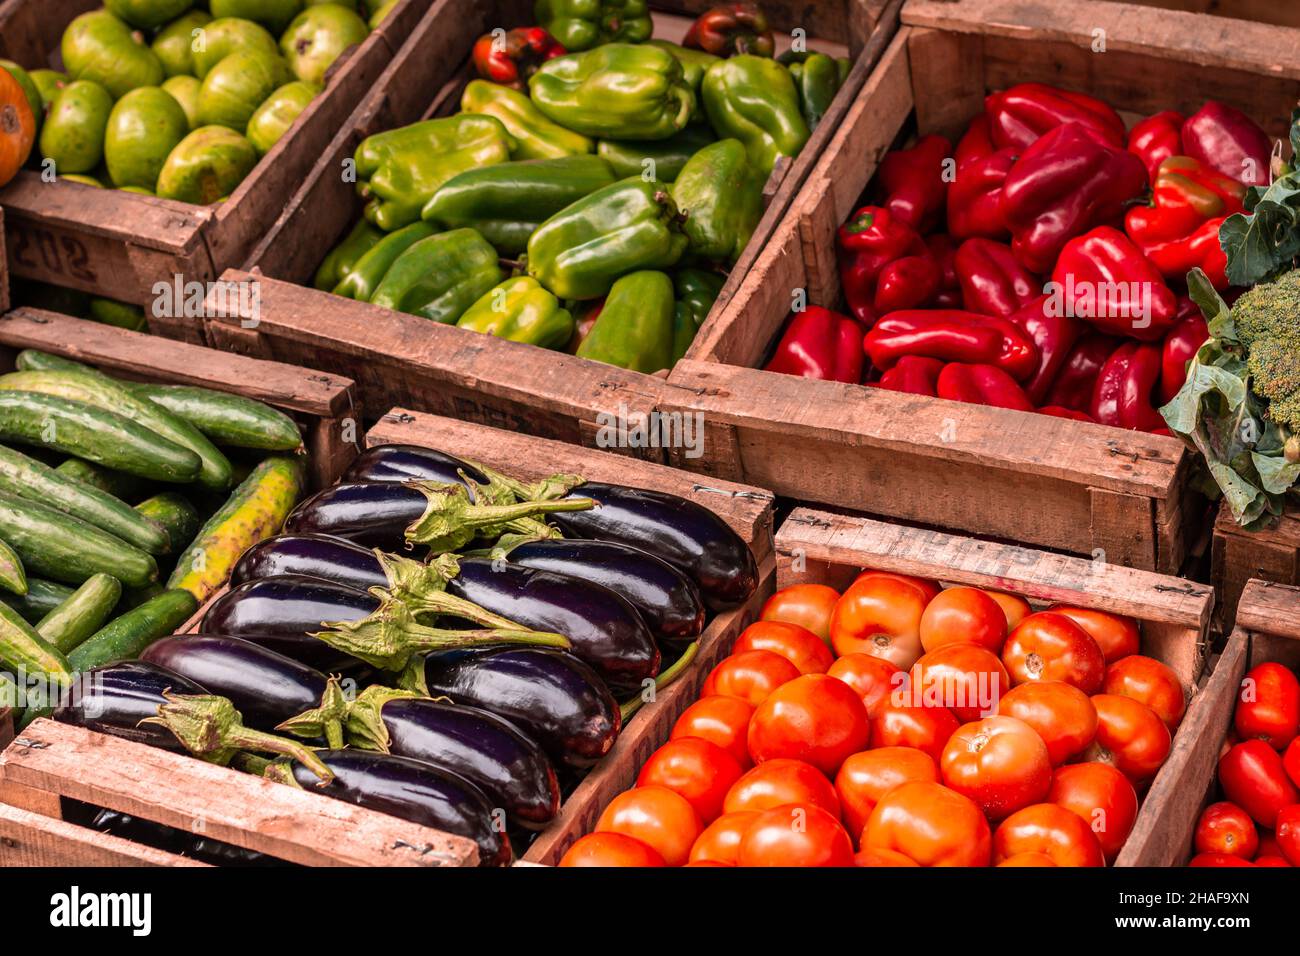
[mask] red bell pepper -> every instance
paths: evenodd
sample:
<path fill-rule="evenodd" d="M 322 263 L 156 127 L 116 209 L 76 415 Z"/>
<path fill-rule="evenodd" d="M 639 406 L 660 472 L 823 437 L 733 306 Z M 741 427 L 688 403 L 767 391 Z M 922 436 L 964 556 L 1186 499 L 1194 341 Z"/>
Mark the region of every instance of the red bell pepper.
<path fill-rule="evenodd" d="M 1092 423 L 1096 422 L 1086 413 L 1072 409 L 1060 406 L 1053 406 L 1052 405 L 1039 407 L 1036 411 L 1040 414 L 1061 418 Z"/>
<path fill-rule="evenodd" d="M 1201 267 L 1217 289 L 1227 288 L 1226 257 L 1219 243 L 1219 227 L 1227 216 L 1242 211 L 1246 186 L 1190 157 L 1173 156 L 1163 162 L 1154 180 L 1151 204 L 1131 208 L 1126 216 L 1126 231 L 1165 278 L 1181 282 L 1192 268 Z"/>
<path fill-rule="evenodd" d="M 956 247 L 951 236 L 945 233 L 934 233 L 924 239 L 939 268 L 940 279 L 939 290 L 932 301 L 935 308 L 962 308 L 962 293 L 955 262 Z"/>
<path fill-rule="evenodd" d="M 944 175 L 944 161 L 952 155 L 952 144 L 943 136 L 929 135 L 921 138 L 911 149 L 890 151 L 882 161 L 877 176 L 877 183 L 882 195 L 880 205 L 889 210 L 895 218 L 924 234 L 932 230 L 945 206 L 948 182 Z"/>
<path fill-rule="evenodd" d="M 980 364 L 951 363 L 945 366 L 939 374 L 937 382 L 938 397 L 955 401 L 1025 411 L 1035 411 L 1034 407 L 1018 383 L 1001 368 L 992 365 Z"/>
<path fill-rule="evenodd" d="M 546 61 L 566 54 L 567 50 L 542 27 L 529 27 L 510 30 L 502 36 L 498 34 L 486 34 L 478 39 L 472 48 L 472 60 L 480 77 L 519 90 L 525 90 L 527 79 Z"/>
<path fill-rule="evenodd" d="M 1193 302 L 1189 312 L 1180 308 L 1180 318 L 1166 335 L 1162 347 L 1162 366 L 1160 386 L 1161 403 L 1166 404 L 1172 400 L 1185 383 L 1187 374 L 1188 364 L 1202 345 L 1208 340 L 1209 334 L 1206 322 L 1198 307 Z"/>
<path fill-rule="evenodd" d="M 979 116 L 970 126 L 955 151 L 956 175 L 947 192 L 947 229 L 954 239 L 978 237 L 999 240 L 1009 238 L 1010 233 L 1002 213 L 1002 188 L 1018 156 L 1015 148 L 997 149 L 989 137 L 987 116 Z"/>
<path fill-rule="evenodd" d="M 1034 342 L 1039 354 L 1039 362 L 1035 373 L 1025 384 L 1026 394 L 1036 404 L 1042 404 L 1071 356 L 1073 348 L 1083 333 L 1084 325 L 1077 319 L 1047 307 L 1050 297 L 1043 295 L 1032 300 L 1008 318 Z"/>
<path fill-rule="evenodd" d="M 1271 142 L 1267 134 L 1244 113 L 1223 103 L 1211 100 L 1185 122 L 1181 131 L 1182 153 L 1193 158 L 1218 171 L 1249 186 L 1268 186 L 1270 179 Z"/>
<path fill-rule="evenodd" d="M 1102 331 L 1150 342 L 1161 339 L 1173 324 L 1178 313 L 1178 300 L 1153 265 L 1124 233 L 1110 226 L 1100 226 L 1087 233 L 1069 241 L 1061 252 L 1054 271 L 1051 291 L 1057 310 L 1085 320 Z"/>
<path fill-rule="evenodd" d="M 870 384 L 875 387 L 907 393 L 935 397 L 937 393 L 937 379 L 945 364 L 941 359 L 907 355 L 900 358 L 892 368 L 883 373 L 879 381 Z"/>
<path fill-rule="evenodd" d="M 934 358 L 949 362 L 996 365 L 1018 380 L 1025 380 L 1034 374 L 1038 363 L 1037 349 L 1027 336 L 1006 318 L 956 310 L 900 310 L 882 317 L 864 338 L 863 347 L 875 367 L 883 372 L 893 367 L 902 356 L 910 355 Z"/>
<path fill-rule="evenodd" d="M 962 137 L 958 142 L 954 152 L 954 158 L 958 170 L 969 162 L 984 159 L 999 150 L 992 140 L 989 120 L 986 114 L 980 114 L 971 121 Z"/>
<path fill-rule="evenodd" d="M 1038 83 L 1022 83 L 985 97 L 985 114 L 989 119 L 991 139 L 996 147 L 1025 149 L 1051 130 L 1068 123 L 1077 123 L 1088 130 L 1097 140 L 1116 148 L 1124 148 L 1126 133 L 1124 122 L 1112 107 L 1095 97 Z"/>
<path fill-rule="evenodd" d="M 1128 202 L 1145 190 L 1148 180 L 1142 162 L 1131 153 L 1100 144 L 1087 128 L 1077 123 L 1067 123 L 1044 135 L 1021 155 L 1007 176 L 1002 192 L 1002 213 L 1013 234 L 1012 246 L 1018 259 L 1028 270 L 1042 275 L 1050 271 L 1066 242 L 1097 225 L 1118 219 Z"/>
<path fill-rule="evenodd" d="M 809 378 L 857 384 L 861 382 L 864 360 L 861 344 L 863 333 L 862 326 L 852 319 L 819 306 L 809 306 L 805 311 L 793 314 L 772 358 L 765 367 L 766 370 Z"/>
<path fill-rule="evenodd" d="M 1121 344 L 1120 340 L 1091 331 L 1084 333 L 1070 350 L 1048 393 L 1047 404 L 1083 412 L 1091 407 L 1092 396 L 1099 373 L 1107 360 Z"/>
<path fill-rule="evenodd" d="M 774 38 L 766 17 L 757 4 L 745 2 L 734 2 L 712 7 L 695 20 L 684 37 L 682 45 L 688 48 L 700 49 L 717 56 L 727 57 L 738 54 L 748 54 L 771 58 L 775 51 Z"/>
<path fill-rule="evenodd" d="M 1011 315 L 1041 294 L 1041 284 L 1020 265 L 1009 246 L 995 241 L 976 237 L 967 240 L 956 250 L 955 269 L 961 286 L 963 306 L 968 311 L 992 315 Z"/>
<path fill-rule="evenodd" d="M 1124 428 L 1150 432 L 1165 429 L 1166 423 L 1153 404 L 1153 397 L 1161 371 L 1161 350 L 1159 346 L 1129 341 L 1123 343 L 1110 357 L 1100 371 L 1094 389 L 1090 413 L 1098 423 Z"/>
<path fill-rule="evenodd" d="M 927 305 L 938 291 L 941 278 L 939 266 L 918 233 L 881 207 L 867 206 L 857 210 L 850 221 L 839 228 L 837 241 L 840 249 L 840 274 L 847 301 L 854 316 L 869 326 L 883 313 Z"/>
<path fill-rule="evenodd" d="M 1181 153 L 1181 129 L 1187 118 L 1175 111 L 1165 111 L 1153 115 L 1137 123 L 1128 134 L 1127 149 L 1142 160 L 1148 172 L 1149 179 L 1154 183 L 1161 163 L 1170 157 Z"/>

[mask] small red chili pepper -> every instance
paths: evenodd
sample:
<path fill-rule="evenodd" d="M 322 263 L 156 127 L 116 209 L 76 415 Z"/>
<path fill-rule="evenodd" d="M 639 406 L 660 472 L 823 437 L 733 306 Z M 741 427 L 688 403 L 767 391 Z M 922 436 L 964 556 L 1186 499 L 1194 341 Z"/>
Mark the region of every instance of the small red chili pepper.
<path fill-rule="evenodd" d="M 1190 304 L 1190 309 L 1180 308 L 1180 318 L 1167 334 L 1162 345 L 1162 365 L 1160 387 L 1161 403 L 1166 404 L 1174 398 L 1185 383 L 1187 374 L 1188 364 L 1200 348 L 1210 338 L 1206 321 L 1200 311 L 1191 300 L 1184 298 L 1179 301 Z"/>
<path fill-rule="evenodd" d="M 1155 407 L 1153 399 L 1161 371 L 1161 346 L 1130 341 L 1123 343 L 1108 359 L 1098 375 L 1089 412 L 1098 423 L 1124 428 L 1150 432 L 1166 428 L 1166 423 Z"/>
<path fill-rule="evenodd" d="M 1169 289 L 1160 273 L 1128 236 L 1111 226 L 1100 226 L 1068 242 L 1061 252 L 1052 276 L 1054 287 L 1050 291 L 1067 313 L 1085 320 L 1103 332 L 1149 341 L 1160 340 L 1173 324 L 1178 310 L 1177 296 Z"/>
<path fill-rule="evenodd" d="M 1141 159 L 1148 171 L 1149 179 L 1154 182 L 1161 164 L 1170 157 L 1182 153 L 1181 130 L 1186 119 L 1181 113 L 1174 111 L 1165 111 L 1153 115 L 1137 123 L 1128 133 L 1127 150 Z"/>
<path fill-rule="evenodd" d="M 566 54 L 567 50 L 542 27 L 515 28 L 505 33 L 486 34 L 478 39 L 472 48 L 472 59 L 479 77 L 520 90 L 525 88 L 527 80 L 544 62 Z"/>
<path fill-rule="evenodd" d="M 1252 120 L 1238 109 L 1212 100 L 1206 102 L 1202 109 L 1188 118 L 1181 130 L 1182 152 L 1212 168 L 1249 186 L 1268 186 L 1270 178 L 1271 141 L 1266 133 Z"/>
<path fill-rule="evenodd" d="M 1106 361 L 1121 344 L 1121 340 L 1091 331 L 1082 335 L 1069 352 L 1064 363 L 1051 386 L 1047 399 L 1047 405 L 1069 408 L 1078 411 L 1085 411 L 1090 408 L 1094 388 L 1099 374 Z"/>
<path fill-rule="evenodd" d="M 877 176 L 877 184 L 882 196 L 881 205 L 892 213 L 894 217 L 923 234 L 934 228 L 944 207 L 949 183 L 944 176 L 944 163 L 952 154 L 952 145 L 945 137 L 927 134 L 909 149 L 890 151 L 882 161 Z"/>
<path fill-rule="evenodd" d="M 1114 109 L 1102 101 L 1093 97 L 1039 83 L 1022 83 L 985 97 L 985 115 L 989 118 L 991 141 L 998 147 L 1027 148 L 1047 132 L 1067 123 L 1077 123 L 1085 127 L 1099 140 L 1114 147 L 1123 148 L 1125 140 L 1125 125 Z"/>
<path fill-rule="evenodd" d="M 961 402 L 1025 411 L 1035 411 L 1034 407 L 1018 383 L 1000 367 L 983 364 L 952 363 L 945 366 L 939 374 L 937 382 L 938 397 Z"/>
<path fill-rule="evenodd" d="M 857 384 L 861 381 L 864 361 L 861 345 L 863 327 L 852 319 L 819 306 L 810 306 L 805 310 L 793 315 L 772 358 L 766 366 L 765 370 L 811 378 Z"/>
<path fill-rule="evenodd" d="M 937 397 L 937 379 L 945 364 L 942 360 L 911 355 L 903 357 L 876 382 L 869 383 L 874 387 L 890 390 L 933 397 Z"/>
<path fill-rule="evenodd" d="M 1058 379 L 1085 327 L 1079 320 L 1047 308 L 1048 296 L 1044 295 L 1033 300 L 1008 318 L 1032 340 L 1038 350 L 1039 362 L 1036 371 L 1024 386 L 1029 399 L 1037 404 L 1042 404 Z M 1082 397 L 1082 404 L 1086 405 L 1089 396 Z"/>
<path fill-rule="evenodd" d="M 956 310 L 899 310 L 882 317 L 864 338 L 863 347 L 875 368 L 886 372 L 905 354 L 933 358 L 949 362 L 998 365 L 1014 378 L 1024 381 L 1034 374 L 1038 363 L 1037 349 L 1027 336 L 1006 318 Z"/>
<path fill-rule="evenodd" d="M 1041 283 L 1020 265 L 1009 246 L 992 240 L 977 237 L 966 240 L 956 251 L 955 267 L 961 288 L 964 308 L 968 311 L 992 315 L 1011 315 L 1041 294 Z"/>
<path fill-rule="evenodd" d="M 771 58 L 775 51 L 774 38 L 766 17 L 756 3 L 737 2 L 714 6 L 698 17 L 689 29 L 682 43 L 684 47 L 703 50 L 714 55 L 726 57 L 738 54 L 747 54 Z"/>

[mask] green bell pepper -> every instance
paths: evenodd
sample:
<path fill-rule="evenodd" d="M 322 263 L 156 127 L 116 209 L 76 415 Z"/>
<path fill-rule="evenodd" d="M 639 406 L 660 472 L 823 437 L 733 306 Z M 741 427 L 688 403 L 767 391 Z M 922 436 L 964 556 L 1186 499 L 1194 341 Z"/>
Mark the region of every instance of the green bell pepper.
<path fill-rule="evenodd" d="M 702 95 L 709 121 L 719 136 L 736 138 L 745 144 L 751 160 L 766 175 L 770 174 L 779 156 L 796 157 L 811 135 L 801 112 L 798 92 L 788 69 L 774 60 L 750 55 L 741 55 L 725 60 L 709 69 L 702 84 Z"/>
<path fill-rule="evenodd" d="M 692 121 L 703 118 L 703 106 L 700 98 L 701 86 L 704 75 L 714 64 L 720 62 L 721 58 L 699 49 L 688 48 L 663 40 L 652 40 L 647 44 L 664 49 L 673 55 L 682 65 L 686 82 L 696 96 L 696 108 L 692 115 Z"/>
<path fill-rule="evenodd" d="M 356 259 L 350 268 L 341 271 L 339 283 L 333 288 L 333 294 L 364 302 L 370 301 L 391 268 L 400 256 L 417 242 L 435 235 L 438 229 L 424 222 L 417 222 L 387 235 Z"/>
<path fill-rule="evenodd" d="M 626 142 L 603 140 L 597 144 L 597 154 L 608 161 L 619 178 L 648 175 L 663 182 L 673 182 L 689 159 L 702 148 L 717 140 L 711 130 L 706 124 L 696 125 L 692 124 L 668 139 L 656 141 Z M 652 161 L 653 165 L 647 165 L 646 160 Z"/>
<path fill-rule="evenodd" d="M 683 227 L 688 238 L 690 255 L 703 260 L 736 263 L 763 214 L 763 188 L 766 176 L 751 163 L 744 144 L 736 139 L 725 139 L 699 150 L 687 163 L 671 189 L 674 200 L 687 218 Z"/>
<path fill-rule="evenodd" d="M 313 283 L 315 288 L 324 291 L 332 291 L 351 270 L 359 259 L 385 237 L 384 233 L 376 228 L 363 218 L 358 221 L 349 233 L 324 259 L 316 272 Z"/>
<path fill-rule="evenodd" d="M 726 277 L 717 273 L 698 269 L 687 268 L 678 270 L 674 277 L 674 290 L 677 297 L 674 315 L 673 363 L 680 360 L 686 353 L 717 299 L 726 281 Z"/>
<path fill-rule="evenodd" d="M 592 328 L 575 353 L 581 357 L 644 373 L 653 373 L 671 366 L 674 341 L 674 291 L 672 279 L 666 273 L 655 271 L 638 271 L 624 276 L 615 282 Z"/>
<path fill-rule="evenodd" d="M 476 301 L 504 279 L 496 251 L 474 229 L 457 229 L 420 240 L 407 249 L 393 264 L 371 299 L 372 304 L 423 317 L 445 324 L 455 323 Z"/>
<path fill-rule="evenodd" d="M 562 307 L 558 299 L 530 277 L 520 276 L 508 279 L 491 290 L 471 306 L 456 323 L 460 327 L 514 341 L 527 343 L 550 349 L 559 349 L 567 344 L 574 332 L 574 320 L 572 314 Z"/>
<path fill-rule="evenodd" d="M 541 113 L 526 94 L 512 88 L 483 80 L 474 80 L 468 84 L 461 100 L 461 110 L 466 113 L 495 116 L 517 143 L 510 157 L 517 160 L 546 159 L 593 152 L 595 145 L 592 139 L 554 123 Z"/>
<path fill-rule="evenodd" d="M 527 245 L 527 272 L 551 292 L 562 299 L 584 300 L 604 297 L 618 278 L 636 270 L 669 268 L 676 263 L 686 250 L 687 240 L 681 229 L 681 217 L 665 184 L 631 177 L 596 191 L 548 219 L 533 234 Z"/>
<path fill-rule="evenodd" d="M 358 147 L 354 156 L 359 193 L 368 200 L 365 212 L 367 219 L 386 231 L 392 231 L 419 220 L 421 209 L 443 184 L 465 170 L 507 161 L 516 144 L 499 119 L 491 116 L 461 113 L 454 116 L 425 121 L 368 137 Z"/>
<path fill-rule="evenodd" d="M 824 117 L 843 82 L 838 62 L 826 54 L 814 53 L 803 60 L 789 65 L 789 70 L 797 88 L 802 115 L 810 130 L 814 130 Z"/>
<path fill-rule="evenodd" d="M 529 238 L 541 223 L 588 195 L 615 182 L 618 178 L 605 160 L 593 155 L 575 155 L 562 158 L 505 163 L 466 171 L 446 183 L 424 207 L 422 218 L 449 228 L 472 227 L 481 233 L 503 256 L 517 256 L 526 250 Z"/>
<path fill-rule="evenodd" d="M 530 95 L 535 106 L 552 121 L 593 138 L 623 140 L 661 140 L 685 128 L 696 106 L 696 97 L 686 82 L 680 62 L 670 53 L 658 47 L 611 43 L 586 52 L 559 57 L 544 63 L 529 81 Z"/>
<path fill-rule="evenodd" d="M 569 51 L 582 51 L 603 43 L 614 42 L 641 43 L 652 37 L 653 25 L 646 0 L 537 0 L 534 10 L 535 20 Z"/>

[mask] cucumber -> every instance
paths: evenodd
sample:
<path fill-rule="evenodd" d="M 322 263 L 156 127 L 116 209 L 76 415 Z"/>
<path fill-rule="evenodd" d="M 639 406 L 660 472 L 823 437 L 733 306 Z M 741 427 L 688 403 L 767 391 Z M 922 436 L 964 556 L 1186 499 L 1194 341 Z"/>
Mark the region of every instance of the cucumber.
<path fill-rule="evenodd" d="M 167 590 L 115 619 L 81 644 L 68 655 L 74 671 L 78 673 L 117 661 L 135 659 L 153 643 L 162 638 L 171 635 L 197 611 L 198 603 L 190 592 L 182 590 Z"/>
<path fill-rule="evenodd" d="M 20 351 L 15 360 L 16 368 L 21 371 L 42 370 L 71 370 L 94 371 L 92 367 L 79 362 L 49 353 L 31 349 Z"/>
<path fill-rule="evenodd" d="M 102 491 L 59 472 L 19 452 L 0 446 L 0 490 L 45 504 L 102 529 L 141 549 L 154 554 L 162 553 L 170 542 L 163 528 L 125 503 Z"/>
<path fill-rule="evenodd" d="M 172 492 L 165 492 L 154 496 L 136 505 L 135 510 L 165 531 L 169 545 L 162 553 L 169 555 L 177 554 L 191 543 L 202 525 L 202 519 L 194 505 L 184 497 Z"/>
<path fill-rule="evenodd" d="M 130 474 L 162 481 L 189 483 L 197 478 L 202 463 L 195 453 L 122 416 L 87 403 L 35 392 L 0 391 L 0 439 L 54 449 Z"/>
<path fill-rule="evenodd" d="M 263 461 L 231 495 L 227 501 L 205 524 L 190 547 L 183 553 L 167 582 L 167 588 L 184 588 L 200 601 L 206 600 L 227 578 L 234 565 L 248 547 L 278 532 L 302 492 L 303 472 L 300 459 L 284 456 L 272 456 Z"/>
<path fill-rule="evenodd" d="M 150 487 L 150 483 L 136 476 L 95 465 L 78 458 L 68 458 L 57 465 L 55 470 L 61 474 L 79 481 L 106 493 L 123 502 L 135 501 L 145 497 Z"/>
<path fill-rule="evenodd" d="M 67 657 L 42 637 L 14 610 L 4 603 L 0 603 L 0 662 L 18 669 L 25 669 L 28 674 L 46 674 L 62 683 L 70 682 L 73 671 Z"/>
<path fill-rule="evenodd" d="M 88 523 L 40 503 L 0 491 L 0 537 L 12 546 L 28 569 L 37 575 L 77 586 L 96 573 L 109 573 L 131 587 L 143 586 L 157 579 L 158 571 L 153 557 L 119 538 Z"/>
<path fill-rule="evenodd" d="M 293 451 L 302 447 L 302 439 L 296 424 L 289 416 L 259 401 L 206 388 L 185 386 L 128 383 L 127 387 L 136 396 L 156 403 L 193 425 L 217 445 L 269 451 Z"/>
<path fill-rule="evenodd" d="M 196 428 L 153 402 L 135 397 L 125 386 L 98 372 L 69 369 L 18 371 L 0 377 L 0 389 L 40 393 L 87 403 L 126 418 L 196 455 L 201 464 L 197 479 L 200 484 L 213 489 L 224 489 L 230 486 L 230 463 L 220 451 Z"/>
<path fill-rule="evenodd" d="M 121 596 L 122 588 L 117 579 L 107 574 L 96 574 L 89 578 L 66 600 L 44 617 L 36 626 L 36 631 L 52 645 L 67 654 L 97 632 L 109 617 Z"/>
<path fill-rule="evenodd" d="M 6 602 L 29 623 L 36 624 L 59 605 L 65 601 L 74 593 L 72 588 L 50 581 L 38 578 L 28 578 L 28 589 L 26 595 L 6 597 Z"/>
<path fill-rule="evenodd" d="M 4 541 L 0 539 L 0 587 L 18 596 L 22 596 L 28 594 L 28 585 L 24 566 L 18 554 Z"/>

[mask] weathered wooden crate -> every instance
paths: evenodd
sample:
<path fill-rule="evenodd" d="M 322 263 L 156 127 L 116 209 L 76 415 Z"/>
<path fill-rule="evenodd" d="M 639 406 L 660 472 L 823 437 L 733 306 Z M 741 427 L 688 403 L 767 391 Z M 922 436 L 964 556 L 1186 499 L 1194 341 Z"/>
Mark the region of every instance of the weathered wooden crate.
<path fill-rule="evenodd" d="M 1230 633 L 1234 626 L 1236 608 L 1248 581 L 1255 579 L 1286 585 L 1300 585 L 1300 513 L 1289 509 L 1274 528 L 1258 531 L 1246 531 L 1237 524 L 1226 504 L 1221 504 L 1214 527 L 1212 549 L 1212 581 L 1219 596 L 1217 622 L 1222 633 Z"/>
<path fill-rule="evenodd" d="M 82 290 L 141 306 L 153 302 L 155 282 L 216 280 L 226 268 L 239 264 L 280 212 L 285 197 L 295 189 L 339 127 L 368 92 L 403 41 L 429 9 L 430 0 L 403 0 L 382 25 L 334 66 L 325 90 L 225 203 L 207 207 L 64 182 L 44 182 L 39 171 L 22 171 L 0 194 L 0 202 L 8 211 L 7 227 L 13 275 Z M 4 0 L 0 5 L 0 56 L 34 69 L 58 62 L 61 33 L 76 16 L 100 6 L 98 0 Z M 201 323 L 191 317 L 149 317 L 153 331 L 189 341 L 202 341 Z"/>
<path fill-rule="evenodd" d="M 9 276 L 7 259 L 5 251 L 4 232 L 4 209 L 0 206 L 0 313 L 7 311 L 9 307 Z"/>
<path fill-rule="evenodd" d="M 612 482 L 681 495 L 717 513 L 747 542 L 759 564 L 761 586 L 745 604 L 715 616 L 698 639 L 698 655 L 685 673 L 643 706 L 624 727 L 613 748 L 568 795 L 556 820 L 534 840 L 522 857 L 527 863 L 556 864 L 573 841 L 592 828 L 608 800 L 634 783 L 638 768 L 666 738 L 678 716 L 697 697 L 705 675 L 727 654 L 739 633 L 756 618 L 772 588 L 774 573 L 772 495 L 759 489 L 723 482 L 701 482 L 697 476 L 654 463 L 629 461 L 621 456 L 395 408 L 367 434 L 367 445 L 398 443 L 421 445 L 468 456 L 527 480 L 537 480 L 558 471 L 578 474 L 590 480 Z"/>
<path fill-rule="evenodd" d="M 466 55 L 476 37 L 493 28 L 531 22 L 531 3 L 514 0 L 465 3 L 440 0 L 380 78 L 377 88 L 336 136 L 274 226 L 249 257 L 246 269 L 260 273 L 260 319 L 253 329 L 241 310 L 211 310 L 206 322 L 209 341 L 219 347 L 337 371 L 356 379 L 368 408 L 379 409 L 398 405 L 588 445 L 594 444 L 604 415 L 652 411 L 665 387 L 663 379 L 487 336 L 337 297 L 309 288 L 318 264 L 358 218 L 362 206 L 352 183 L 343 181 L 342 168 L 365 136 L 428 117 L 454 112 L 471 73 Z M 768 184 L 768 211 L 713 310 L 716 316 L 762 250 L 764 237 L 771 231 L 846 113 L 853 94 L 862 84 L 896 24 L 899 0 L 838 0 L 814 5 L 786 0 L 763 4 L 776 30 L 805 29 L 812 47 L 851 50 L 857 61 L 838 99 L 798 159 Z M 657 36 L 678 36 L 690 22 L 679 14 L 708 8 L 708 2 L 657 3 Z M 640 456 L 662 461 L 661 448 L 640 449 Z M 226 278 L 248 280 L 244 272 L 229 272 Z"/>
<path fill-rule="evenodd" d="M 702 333 L 669 379 L 690 401 L 661 409 L 704 411 L 707 424 L 704 456 L 681 465 L 770 488 L 780 495 L 1083 554 L 1103 553 L 1109 562 L 1176 574 L 1208 526 L 1208 505 L 1191 487 L 1192 455 L 1175 439 L 1025 413 L 763 372 L 761 368 L 779 339 L 798 290 L 813 304 L 840 307 L 834 233 L 857 205 L 884 154 L 913 133 L 957 136 L 982 108 L 985 93 L 1023 81 L 1042 81 L 1102 96 L 1132 118 L 1164 109 L 1197 110 L 1208 97 L 1225 101 L 1249 113 L 1280 137 L 1300 88 L 1300 36 L 1261 41 L 1281 31 L 1249 23 L 1091 0 L 1057 4 L 1024 0 L 911 0 L 903 7 L 901 28 L 737 295 Z"/>
<path fill-rule="evenodd" d="M 1276 0 L 1129 0 L 1139 5 L 1179 11 L 1246 20 L 1286 27 L 1300 27 L 1300 8 L 1293 4 Z"/>
<path fill-rule="evenodd" d="M 1145 846 L 1137 865 L 1181 865 L 1194 855 L 1193 838 L 1201 810 L 1217 799 L 1216 769 L 1224 741 L 1233 722 L 1234 712 L 1243 677 L 1248 670 L 1261 663 L 1273 661 L 1294 669 L 1300 668 L 1300 589 L 1251 579 L 1242 590 L 1236 612 L 1236 626 L 1203 688 L 1191 702 L 1169 760 L 1146 798 L 1153 811 L 1149 818 L 1140 818 L 1130 842 L 1140 838 Z"/>

